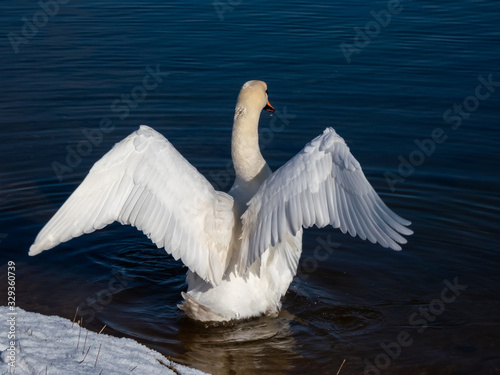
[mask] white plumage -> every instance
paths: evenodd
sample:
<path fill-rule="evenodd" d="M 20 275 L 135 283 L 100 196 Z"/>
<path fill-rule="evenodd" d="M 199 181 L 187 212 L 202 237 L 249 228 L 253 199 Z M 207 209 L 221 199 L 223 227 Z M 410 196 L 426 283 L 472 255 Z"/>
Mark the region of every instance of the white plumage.
<path fill-rule="evenodd" d="M 236 174 L 234 185 L 228 193 L 216 191 L 210 184 L 161 134 L 144 125 L 115 146 L 93 166 L 87 177 L 39 233 L 28 254 L 35 255 L 85 233 L 90 233 L 116 221 L 134 226 L 145 233 L 156 245 L 184 262 L 188 269 L 188 292 L 183 294 L 185 302 L 180 306 L 191 318 L 204 321 L 220 321 L 250 317 L 279 311 L 281 297 L 285 294 L 296 272 L 302 245 L 302 228 L 330 226 L 398 251 L 406 241 L 401 235 L 411 235 L 410 222 L 393 213 L 382 201 L 366 179 L 357 160 L 353 157 L 343 139 L 330 128 L 306 145 L 302 151 L 273 174 L 262 157 L 258 144 L 258 121 L 262 109 L 274 111 L 267 98 L 267 85 L 261 81 L 249 81 L 241 89 L 236 106 L 232 140 L 232 156 Z"/>

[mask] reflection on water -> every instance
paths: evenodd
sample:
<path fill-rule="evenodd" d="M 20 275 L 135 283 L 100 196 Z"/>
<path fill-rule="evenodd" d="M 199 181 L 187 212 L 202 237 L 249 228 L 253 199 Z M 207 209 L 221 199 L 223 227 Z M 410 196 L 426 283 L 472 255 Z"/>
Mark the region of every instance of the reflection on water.
<path fill-rule="evenodd" d="M 188 365 L 196 363 L 196 367 L 210 373 L 227 373 L 252 374 L 256 372 L 267 373 L 282 373 L 292 368 L 292 359 L 299 357 L 295 351 L 296 343 L 293 337 L 293 332 L 290 328 L 290 323 L 286 313 L 282 312 L 279 317 L 267 317 L 215 327 L 208 327 L 193 323 L 186 318 L 181 321 L 177 338 L 182 343 L 184 352 L 175 358 Z"/>

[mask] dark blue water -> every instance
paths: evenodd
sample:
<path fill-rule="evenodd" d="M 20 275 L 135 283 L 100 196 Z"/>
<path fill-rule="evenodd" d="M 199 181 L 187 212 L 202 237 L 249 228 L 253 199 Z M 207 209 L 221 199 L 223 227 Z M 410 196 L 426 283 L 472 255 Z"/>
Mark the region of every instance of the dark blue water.
<path fill-rule="evenodd" d="M 1 3 L 0 83 L 0 264 L 15 260 L 17 271 L 17 304 L 28 310 L 73 318 L 77 306 L 85 326 L 111 334 L 132 337 L 182 363 L 213 373 L 335 373 L 346 359 L 340 374 L 500 374 L 499 259 L 498 252 L 499 182 L 500 36 L 498 3 L 491 1 L 311 2 L 217 1 L 72 1 L 43 9 L 36 2 L 16 0 Z M 262 318 L 225 327 L 205 328 L 185 319 L 175 305 L 180 302 L 186 269 L 133 228 L 115 225 L 60 246 L 31 259 L 26 253 L 38 232 L 81 181 L 95 161 L 140 124 L 148 124 L 162 133 L 221 191 L 231 186 L 230 141 L 234 104 L 241 84 L 252 78 L 267 81 L 271 100 L 277 111 L 272 117 L 264 112 L 260 123 L 263 154 L 272 168 L 277 168 L 330 125 L 346 140 L 374 187 L 393 210 L 413 222 L 414 234 L 402 252 L 394 252 L 348 236 L 330 228 L 306 231 L 300 274 L 283 300 L 283 311 L 278 318 Z M 329 247 L 331 255 L 319 263 L 314 254 L 317 247 Z M 1 302 L 6 301 L 6 266 L 1 267 Z M 143 81 L 151 69 L 158 79 Z"/>

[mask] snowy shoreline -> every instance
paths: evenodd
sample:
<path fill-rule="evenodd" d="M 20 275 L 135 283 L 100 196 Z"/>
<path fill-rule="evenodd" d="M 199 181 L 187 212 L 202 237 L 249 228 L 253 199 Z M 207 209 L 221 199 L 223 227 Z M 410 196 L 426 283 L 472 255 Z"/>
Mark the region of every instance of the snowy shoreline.
<path fill-rule="evenodd" d="M 173 362 L 168 359 L 158 352 L 147 347 L 129 338 L 120 338 L 90 331 L 67 319 L 57 316 L 48 316 L 26 311 L 16 306 L 14 313 L 5 306 L 0 306 L 0 314 L 3 318 L 2 335 L 0 342 L 0 363 L 2 374 L 44 374 L 51 375 L 84 374 L 121 375 L 126 373 L 151 375 L 160 374 L 202 375 L 206 373 Z M 11 343 L 15 343 L 15 350 L 12 350 Z"/>

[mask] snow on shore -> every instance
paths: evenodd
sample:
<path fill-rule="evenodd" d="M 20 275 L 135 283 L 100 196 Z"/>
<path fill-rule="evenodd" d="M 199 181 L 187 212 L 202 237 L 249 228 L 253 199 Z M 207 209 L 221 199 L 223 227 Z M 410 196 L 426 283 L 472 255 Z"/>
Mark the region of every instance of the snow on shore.
<path fill-rule="evenodd" d="M 2 319 L 0 333 L 0 374 L 17 374 L 36 375 L 40 374 L 55 375 L 79 375 L 84 374 L 121 375 L 125 374 L 138 375 L 172 374 L 191 375 L 201 375 L 205 373 L 172 362 L 159 353 L 129 338 L 120 338 L 90 331 L 67 319 L 56 316 L 47 316 L 36 313 L 27 312 L 18 307 L 15 308 L 15 315 L 6 306 L 0 306 L 0 315 Z"/>

